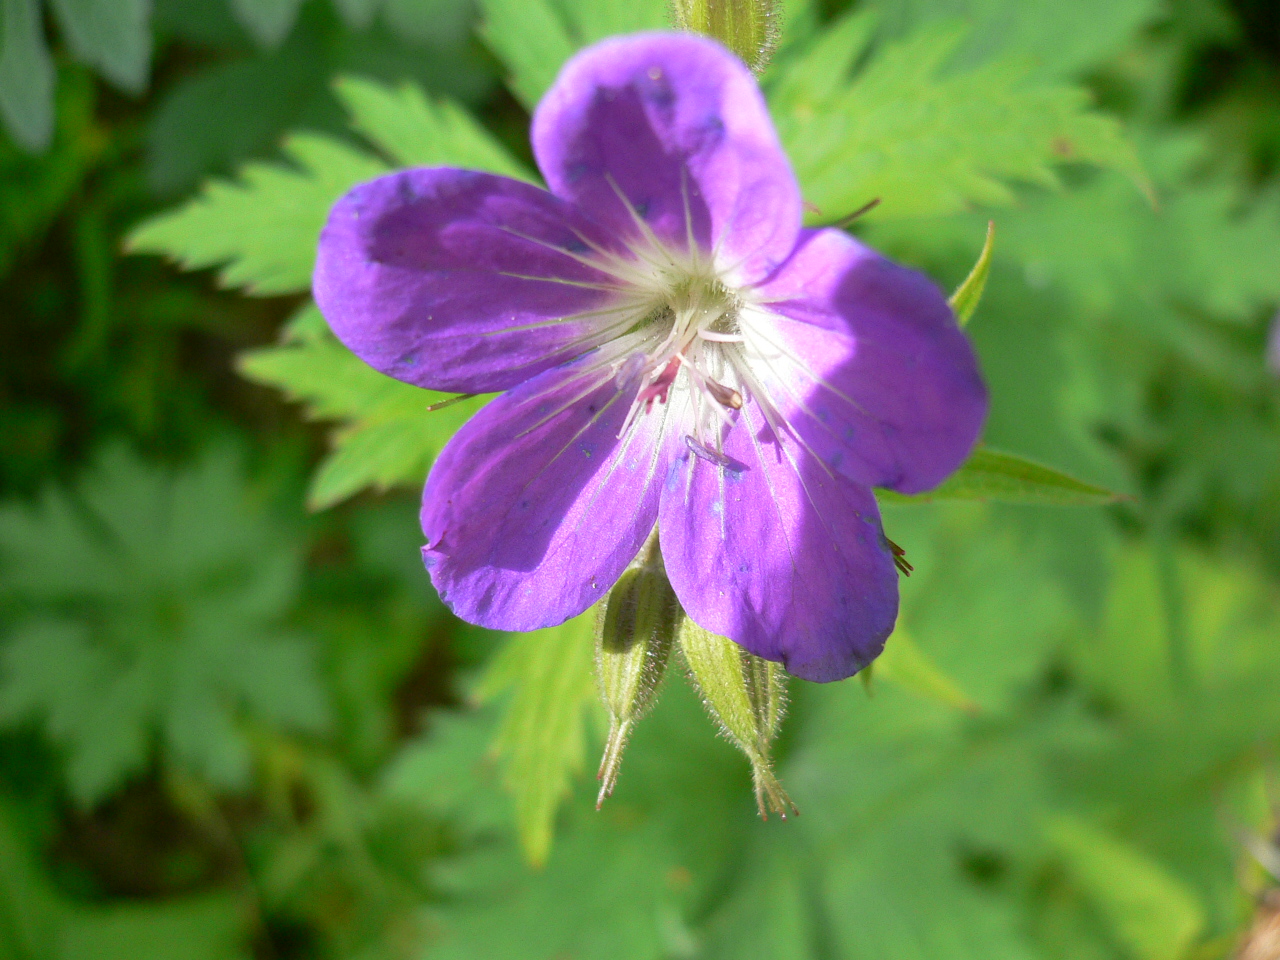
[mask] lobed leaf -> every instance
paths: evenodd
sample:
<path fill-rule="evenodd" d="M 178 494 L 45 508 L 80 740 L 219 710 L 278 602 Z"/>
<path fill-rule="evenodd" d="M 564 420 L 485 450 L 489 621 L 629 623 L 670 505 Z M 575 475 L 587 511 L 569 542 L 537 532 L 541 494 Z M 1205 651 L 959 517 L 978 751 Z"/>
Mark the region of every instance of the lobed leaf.
<path fill-rule="evenodd" d="M 5 626 L 0 653 L 0 725 L 34 720 L 62 755 L 72 798 L 89 807 L 146 768 L 157 743 L 168 763 L 231 789 L 245 786 L 250 772 L 249 747 L 240 723 L 246 717 L 313 732 L 325 728 L 329 715 L 310 640 L 280 629 L 279 620 L 296 595 L 300 559 L 294 546 L 266 516 L 246 505 L 238 459 L 229 451 L 219 451 L 179 474 L 149 467 L 117 447 L 106 451 L 73 491 L 48 489 L 37 508 L 7 506 L 0 511 L 0 587 L 23 601 L 22 616 Z"/>

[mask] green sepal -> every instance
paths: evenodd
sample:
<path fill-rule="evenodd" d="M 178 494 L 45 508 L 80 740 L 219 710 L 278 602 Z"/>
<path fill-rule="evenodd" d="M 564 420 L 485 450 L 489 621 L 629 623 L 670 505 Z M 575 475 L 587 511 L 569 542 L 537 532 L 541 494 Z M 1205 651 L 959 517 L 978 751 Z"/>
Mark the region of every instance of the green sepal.
<path fill-rule="evenodd" d="M 706 34 L 718 40 L 740 57 L 755 73 L 760 73 L 769 62 L 778 42 L 780 31 L 780 12 L 777 0 L 674 0 L 672 8 L 676 24 L 684 30 Z"/>
<path fill-rule="evenodd" d="M 665 573 L 655 530 L 646 545 L 597 608 L 595 663 L 600 692 L 611 724 L 598 775 L 601 782 L 597 808 L 612 794 L 619 772 L 622 755 L 634 725 L 652 706 L 666 667 L 683 612 Z"/>
<path fill-rule="evenodd" d="M 980 446 L 953 475 L 935 489 L 921 494 L 905 495 L 882 489 L 876 489 L 877 498 L 883 502 L 894 503 L 929 502 L 939 500 L 978 500 L 1033 505 L 1070 506 L 1097 506 L 1115 503 L 1126 498 L 1121 494 L 1075 478 L 1060 471 L 1020 456 Z"/>
<path fill-rule="evenodd" d="M 681 651 L 693 679 L 708 710 L 727 736 L 739 747 L 751 762 L 758 809 L 762 818 L 767 819 L 769 809 L 784 818 L 798 812 L 773 772 L 770 749 L 785 713 L 785 673 L 780 665 L 751 654 L 732 641 L 704 629 L 685 616 L 678 630 Z"/>
<path fill-rule="evenodd" d="M 994 221 L 989 221 L 984 245 L 978 259 L 968 276 L 952 295 L 949 301 L 961 328 L 967 324 L 976 310 L 984 291 L 989 273 L 995 233 Z"/>

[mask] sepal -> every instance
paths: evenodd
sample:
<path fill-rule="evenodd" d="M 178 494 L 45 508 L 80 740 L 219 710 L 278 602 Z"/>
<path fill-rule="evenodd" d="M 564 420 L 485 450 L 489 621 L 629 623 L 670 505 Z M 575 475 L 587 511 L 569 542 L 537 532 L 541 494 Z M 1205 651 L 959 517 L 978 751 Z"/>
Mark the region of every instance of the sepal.
<path fill-rule="evenodd" d="M 771 746 L 785 714 L 785 674 L 780 664 L 757 657 L 730 640 L 706 630 L 686 617 L 680 623 L 678 634 L 682 655 L 709 711 L 727 736 L 736 743 L 751 762 L 758 809 L 762 818 L 767 820 L 770 809 L 783 818 L 799 812 L 782 787 L 772 769 Z"/>
<path fill-rule="evenodd" d="M 633 564 L 626 570 L 598 607 L 596 634 L 596 671 L 603 702 L 609 716 L 610 728 L 598 775 L 601 785 L 596 808 L 614 791 L 622 755 L 634 725 L 652 707 L 673 646 L 677 627 L 684 614 L 663 569 L 655 530 Z"/>
<path fill-rule="evenodd" d="M 777 45 L 780 32 L 780 16 L 779 3 L 774 0 L 673 0 L 672 9 L 677 26 L 684 30 L 705 34 L 717 39 L 741 58 L 757 75 L 767 66 Z"/>

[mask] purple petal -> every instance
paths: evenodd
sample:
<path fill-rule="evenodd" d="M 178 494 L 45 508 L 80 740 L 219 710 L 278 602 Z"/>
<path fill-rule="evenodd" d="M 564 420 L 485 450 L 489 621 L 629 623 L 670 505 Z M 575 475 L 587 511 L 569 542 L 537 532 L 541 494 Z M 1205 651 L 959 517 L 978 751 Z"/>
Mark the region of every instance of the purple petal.
<path fill-rule="evenodd" d="M 831 467 L 862 484 L 915 493 L 935 487 L 966 459 L 981 433 L 989 402 L 974 353 L 941 292 L 922 274 L 893 263 L 841 231 L 805 231 L 794 257 L 759 290 L 771 315 L 752 321 L 753 346 L 769 357 L 760 376 L 772 401 L 809 449 Z"/>
<path fill-rule="evenodd" d="M 765 276 L 792 251 L 803 214 L 799 191 L 753 76 L 741 61 L 718 43 L 689 34 L 648 33 L 606 40 L 584 50 L 569 61 L 535 112 L 531 134 L 535 156 L 552 192 L 575 203 L 625 237 L 637 234 L 634 209 L 660 239 L 683 247 L 689 232 L 704 250 L 719 249 L 723 263 L 737 266 L 745 281 Z"/>
<path fill-rule="evenodd" d="M 665 406 L 640 419 L 621 442 L 617 437 L 639 387 L 638 379 L 620 387 L 608 372 L 584 373 L 582 362 L 543 373 L 486 405 L 449 441 L 432 468 L 425 488 L 421 519 L 427 542 L 422 555 L 441 598 L 460 618 L 489 628 L 525 631 L 557 624 L 585 610 L 607 591 L 637 553 L 656 522 L 665 461 L 660 465 L 659 439 Z"/>
<path fill-rule="evenodd" d="M 504 177 L 449 168 L 429 168 L 397 172 L 354 187 L 334 206 L 320 239 L 313 286 L 316 301 L 336 335 L 369 365 L 404 382 L 440 390 L 474 393 L 503 390 L 579 354 L 599 341 L 600 317 L 564 319 L 600 308 L 613 294 L 599 286 L 609 279 L 581 263 L 585 239 L 608 248 L 610 238 L 569 204 L 536 187 Z"/>
<path fill-rule="evenodd" d="M 723 454 L 732 464 L 724 467 L 688 452 L 674 460 L 663 493 L 660 511 L 660 542 L 670 581 L 686 612 L 702 627 L 728 637 L 762 658 L 781 662 L 795 676 L 822 682 L 850 677 L 878 655 L 893 627 L 898 607 L 897 572 L 882 531 L 876 502 L 870 490 L 829 471 L 784 432 L 781 444 L 754 401 L 747 401 L 726 438 Z"/>

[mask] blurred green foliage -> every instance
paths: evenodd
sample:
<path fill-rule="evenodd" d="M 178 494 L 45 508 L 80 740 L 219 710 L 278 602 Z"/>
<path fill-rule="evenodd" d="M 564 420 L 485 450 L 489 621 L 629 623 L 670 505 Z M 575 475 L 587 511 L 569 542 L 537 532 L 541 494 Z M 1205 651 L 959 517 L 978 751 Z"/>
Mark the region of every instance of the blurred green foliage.
<path fill-rule="evenodd" d="M 873 0 L 788 3 L 779 55 L 762 80 L 817 221 L 881 200 L 856 230 L 954 289 L 975 263 L 989 219 L 998 225 L 985 294 L 970 323 L 993 394 L 986 449 L 931 503 L 884 498 L 886 528 L 913 561 L 898 632 L 865 683 L 793 684 L 776 769 L 804 815 L 785 824 L 755 819 L 749 769 L 677 675 L 632 738 L 615 796 L 597 813 L 589 771 L 604 737 L 584 622 L 508 639 L 456 622 L 434 596 L 419 561 L 415 490 L 440 447 L 484 397 L 428 414 L 434 396 L 379 377 L 343 350 L 306 298 L 314 241 L 329 203 L 352 183 L 395 166 L 449 162 L 536 180 L 523 132 L 528 111 L 571 51 L 606 34 L 663 24 L 659 0 L 162 0 L 138 2 L 3 0 L 0 69 L 0 281 L 0 958 L 117 958 L 762 958 L 830 960 L 1207 960 L 1230 957 L 1265 877 L 1249 863 L 1240 836 L 1273 828 L 1280 709 L 1280 387 L 1264 365 L 1266 335 L 1280 301 L 1280 18 L 1263 0 Z"/>

